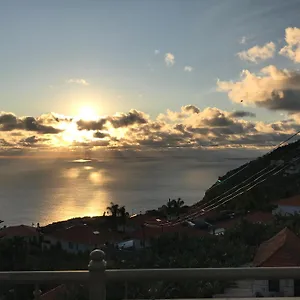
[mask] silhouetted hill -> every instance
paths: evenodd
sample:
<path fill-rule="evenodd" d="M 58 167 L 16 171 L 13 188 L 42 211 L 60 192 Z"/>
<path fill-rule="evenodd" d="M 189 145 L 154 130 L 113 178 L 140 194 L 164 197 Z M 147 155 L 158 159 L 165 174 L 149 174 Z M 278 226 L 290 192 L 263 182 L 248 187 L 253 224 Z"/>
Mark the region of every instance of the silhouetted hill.
<path fill-rule="evenodd" d="M 215 183 L 211 188 L 207 190 L 201 204 L 206 203 L 211 207 L 215 207 L 219 209 L 232 209 L 236 210 L 243 209 L 268 209 L 270 203 L 284 197 L 288 197 L 300 193 L 300 140 L 286 145 L 279 148 L 226 173 L 225 175 L 219 178 L 220 181 Z"/>

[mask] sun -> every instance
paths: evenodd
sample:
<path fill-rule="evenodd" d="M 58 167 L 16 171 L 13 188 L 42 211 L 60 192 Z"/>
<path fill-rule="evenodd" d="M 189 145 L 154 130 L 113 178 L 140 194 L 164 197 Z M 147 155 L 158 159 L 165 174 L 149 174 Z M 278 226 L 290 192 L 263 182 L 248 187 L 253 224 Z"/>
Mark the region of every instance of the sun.
<path fill-rule="evenodd" d="M 80 108 L 79 107 L 78 115 L 77 117 L 83 120 L 90 121 L 99 119 L 98 118 L 98 116 L 96 110 L 89 106 L 84 106 Z"/>

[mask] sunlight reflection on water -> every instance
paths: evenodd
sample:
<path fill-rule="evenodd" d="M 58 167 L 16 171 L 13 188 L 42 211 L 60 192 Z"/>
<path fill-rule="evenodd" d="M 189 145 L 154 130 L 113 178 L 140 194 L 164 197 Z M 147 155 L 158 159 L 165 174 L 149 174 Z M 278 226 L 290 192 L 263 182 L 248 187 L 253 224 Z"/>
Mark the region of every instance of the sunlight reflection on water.
<path fill-rule="evenodd" d="M 217 177 L 233 167 L 240 165 L 241 161 L 235 162 L 205 163 L 195 160 L 163 159 L 139 160 L 134 159 L 118 160 L 94 161 L 75 163 L 71 161 L 51 161 L 47 163 L 36 161 L 22 161 L 0 164 L 0 195 L 1 219 L 4 219 L 7 225 L 20 223 L 29 224 L 38 222 L 45 224 L 74 217 L 102 215 L 111 201 L 125 206 L 130 213 L 134 213 L 159 207 L 170 198 L 182 197 L 186 204 L 191 204 L 201 199 L 206 188 L 210 186 L 215 181 Z"/>

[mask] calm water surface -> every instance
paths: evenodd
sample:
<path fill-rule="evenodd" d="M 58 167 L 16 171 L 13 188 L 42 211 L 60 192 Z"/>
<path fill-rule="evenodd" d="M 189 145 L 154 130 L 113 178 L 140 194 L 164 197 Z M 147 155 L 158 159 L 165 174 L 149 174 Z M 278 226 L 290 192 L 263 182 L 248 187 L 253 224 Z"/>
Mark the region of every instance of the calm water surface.
<path fill-rule="evenodd" d="M 44 160 L 30 159 L 0 159 L 0 219 L 4 220 L 6 224 L 29 224 L 38 222 L 45 224 L 73 217 L 82 216 L 102 215 L 111 201 L 125 206 L 130 213 L 135 213 L 158 207 L 165 203 L 170 198 L 182 197 L 186 204 L 191 204 L 201 199 L 206 189 L 215 182 L 218 176 L 245 162 L 241 160 L 200 161 L 196 159 L 175 158 L 167 157 L 151 158 L 137 158 L 97 160 L 88 162 L 69 160 L 54 160 L 48 159 Z"/>

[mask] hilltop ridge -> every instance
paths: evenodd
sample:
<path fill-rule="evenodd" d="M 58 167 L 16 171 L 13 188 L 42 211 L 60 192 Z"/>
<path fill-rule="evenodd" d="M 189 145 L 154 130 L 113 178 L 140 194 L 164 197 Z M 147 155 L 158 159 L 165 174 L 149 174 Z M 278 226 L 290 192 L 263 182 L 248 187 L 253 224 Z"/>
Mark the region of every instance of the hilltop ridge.
<path fill-rule="evenodd" d="M 300 140 L 278 148 L 262 156 L 228 172 L 223 176 L 219 177 L 219 180 L 207 190 L 200 204 L 214 205 L 216 208 L 237 210 L 242 209 L 267 209 L 269 204 L 281 198 L 292 196 L 300 193 Z"/>

